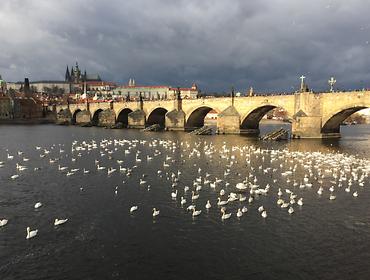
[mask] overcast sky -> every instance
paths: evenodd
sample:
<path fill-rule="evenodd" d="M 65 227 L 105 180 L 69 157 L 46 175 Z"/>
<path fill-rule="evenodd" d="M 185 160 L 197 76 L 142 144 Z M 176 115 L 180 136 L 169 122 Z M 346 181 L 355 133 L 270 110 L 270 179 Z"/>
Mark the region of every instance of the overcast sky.
<path fill-rule="evenodd" d="M 315 90 L 326 89 L 328 78 L 333 75 L 337 81 L 337 87 L 345 89 L 370 87 L 370 1 L 361 0 L 231 0 L 94 0 L 0 0 L 0 72 L 5 80 L 16 81 L 28 76 L 31 80 L 64 79 L 66 64 L 72 66 L 77 59 L 82 70 L 86 69 L 88 73 L 99 73 L 104 80 L 126 83 L 129 78 L 135 78 L 137 85 L 161 84 L 175 86 L 186 86 L 195 81 L 203 91 L 227 91 L 233 84 L 239 91 L 245 91 L 252 86 L 258 92 L 291 91 L 299 86 L 299 76 L 304 74 L 310 87 Z"/>

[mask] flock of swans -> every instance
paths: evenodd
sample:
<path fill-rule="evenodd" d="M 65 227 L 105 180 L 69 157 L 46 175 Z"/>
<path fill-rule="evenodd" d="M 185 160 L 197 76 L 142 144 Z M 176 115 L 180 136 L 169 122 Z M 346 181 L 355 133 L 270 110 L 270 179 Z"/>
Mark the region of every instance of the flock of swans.
<path fill-rule="evenodd" d="M 291 216 L 304 206 L 304 192 L 315 192 L 319 199 L 335 200 L 337 195 L 342 192 L 356 199 L 369 183 L 370 160 L 333 152 L 329 153 L 290 151 L 286 149 L 264 149 L 253 146 L 231 146 L 224 142 L 221 147 L 197 137 L 192 141 L 154 139 L 148 140 L 110 139 L 83 141 L 73 141 L 71 145 L 54 144 L 48 147 L 35 146 L 36 153 L 44 163 L 54 168 L 58 172 L 68 177 L 81 176 L 82 181 L 93 173 L 103 177 L 120 176 L 123 185 L 114 187 L 114 196 L 119 195 L 119 187 L 125 186 L 127 180 L 136 172 L 137 180 L 135 184 L 140 188 L 151 190 L 151 180 L 154 176 L 163 182 L 162 186 L 168 194 L 168 200 L 172 200 L 185 213 L 195 219 L 205 212 L 214 211 L 222 221 L 234 218 L 240 220 L 251 212 L 257 213 L 262 219 L 268 219 L 272 209 L 271 205 L 263 205 L 262 197 L 270 196 L 276 203 L 274 207 L 280 208 Z M 15 172 L 7 180 L 17 180 L 23 176 L 28 176 L 42 167 L 32 166 L 32 158 L 28 158 L 23 151 L 12 152 L 7 150 L 6 159 L 0 160 L 0 169 L 6 165 L 15 166 Z M 132 204 L 127 211 L 129 215 L 146 214 L 141 211 L 140 204 Z M 88 158 L 94 156 L 94 169 L 81 166 L 81 158 Z M 38 235 L 38 230 L 26 226 L 26 240 Z M 152 219 L 159 219 L 161 213 L 158 206 L 152 205 Z M 66 223 L 69 218 L 55 218 L 53 225 L 57 227 Z M 0 216 L 0 228 L 8 225 L 8 219 Z M 42 210 L 43 202 L 35 202 L 34 208 Z M 146 174 L 150 165 L 154 173 Z M 236 172 L 235 166 L 243 167 Z M 85 188 L 81 187 L 79 191 L 83 192 Z M 205 169 L 208 163 L 210 168 Z M 216 168 L 216 173 L 211 169 Z"/>

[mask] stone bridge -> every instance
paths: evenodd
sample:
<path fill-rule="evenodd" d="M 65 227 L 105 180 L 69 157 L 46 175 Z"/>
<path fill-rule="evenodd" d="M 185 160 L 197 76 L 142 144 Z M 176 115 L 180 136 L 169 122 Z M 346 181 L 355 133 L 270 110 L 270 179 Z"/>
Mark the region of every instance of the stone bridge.
<path fill-rule="evenodd" d="M 53 106 L 52 110 L 57 114 L 57 122 L 83 125 L 87 123 L 100 126 L 109 126 L 119 123 L 128 128 L 142 128 L 157 123 L 168 130 L 191 130 L 204 125 L 204 117 L 213 109 L 218 113 L 217 130 L 219 134 L 259 133 L 259 122 L 266 113 L 275 108 L 281 108 L 285 110 L 292 123 L 292 135 L 296 138 L 317 138 L 340 137 L 340 124 L 349 116 L 359 110 L 370 107 L 370 91 L 354 91 L 350 92 L 321 93 L 303 92 L 290 95 L 270 95 L 264 96 L 187 99 L 123 102 L 91 102 Z"/>

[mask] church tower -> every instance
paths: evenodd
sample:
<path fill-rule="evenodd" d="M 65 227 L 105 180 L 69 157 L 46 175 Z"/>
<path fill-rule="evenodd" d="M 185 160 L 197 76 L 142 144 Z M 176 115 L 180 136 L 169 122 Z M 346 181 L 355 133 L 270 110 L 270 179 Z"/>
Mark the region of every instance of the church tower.
<path fill-rule="evenodd" d="M 70 82 L 71 78 L 71 76 L 69 71 L 68 64 L 67 67 L 65 75 L 65 80 L 66 82 Z"/>
<path fill-rule="evenodd" d="M 72 79 L 74 83 L 79 83 L 81 78 L 81 72 L 78 65 L 78 63 L 77 61 L 74 70 L 73 68 Z"/>

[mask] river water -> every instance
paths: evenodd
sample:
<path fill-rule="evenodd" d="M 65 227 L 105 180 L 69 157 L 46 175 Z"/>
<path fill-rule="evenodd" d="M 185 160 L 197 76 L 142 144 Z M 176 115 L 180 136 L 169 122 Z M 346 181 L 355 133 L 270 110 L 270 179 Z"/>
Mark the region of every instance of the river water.
<path fill-rule="evenodd" d="M 0 161 L 4 162 L 0 170 L 0 219 L 9 219 L 8 224 L 0 228 L 0 279 L 288 279 L 370 279 L 370 193 L 369 189 L 370 125 L 342 127 L 342 138 L 338 140 L 299 140 L 283 142 L 263 142 L 241 136 L 195 136 L 184 133 L 145 133 L 135 130 L 115 130 L 47 125 L 19 126 L 0 126 Z M 247 200 L 230 202 L 226 205 L 226 212 L 232 213 L 230 219 L 222 220 L 220 208 L 216 203 L 221 189 L 226 190 L 221 200 L 227 200 L 227 194 L 238 193 L 235 185 L 243 180 L 263 190 L 269 185 L 268 193 L 260 195 L 245 193 Z M 283 193 L 282 198 L 289 202 L 287 189 L 304 200 L 303 206 L 291 203 L 294 213 L 290 214 L 277 204 L 279 187 Z M 198 178 L 200 183 L 199 197 L 194 203 L 201 214 L 195 218 L 186 208 L 191 204 L 192 191 L 198 185 L 193 183 Z M 38 230 L 37 236 L 26 241 L 27 226 Z M 60 171 L 57 165 L 78 169 L 71 177 L 66 175 L 67 171 Z M 109 176 L 106 170 L 97 170 L 97 159 L 100 166 L 118 169 Z M 69 218 L 64 225 L 54 226 L 54 218 Z M 245 206 L 249 210 L 240 218 L 236 217 L 237 209 Z M 267 212 L 267 218 L 262 218 L 258 209 L 262 205 Z M 152 218 L 152 207 L 160 210 L 158 217 Z M 218 179 L 223 179 L 213 188 L 204 179 L 214 183 Z M 16 163 L 26 166 L 24 171 L 16 170 Z M 139 209 L 130 215 L 129 209 L 136 204 Z M 331 186 L 336 199 L 329 200 Z M 170 196 L 177 188 L 178 194 L 176 200 Z M 208 199 L 212 206 L 207 212 L 205 206 Z M 43 206 L 35 210 L 35 202 L 41 202 Z M 181 207 L 181 195 L 188 201 Z M 316 194 L 320 186 L 324 189 L 322 195 Z M 191 190 L 184 192 L 184 186 L 189 186 Z M 84 175 L 83 168 L 90 171 Z M 10 179 L 18 173 L 18 178 Z M 15 158 L 8 159 L 8 154 Z"/>

